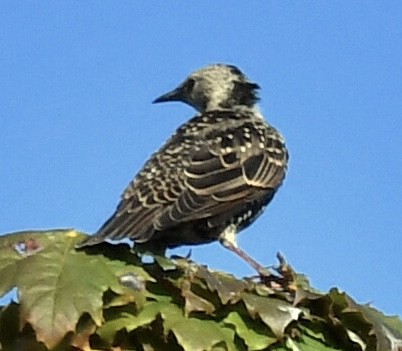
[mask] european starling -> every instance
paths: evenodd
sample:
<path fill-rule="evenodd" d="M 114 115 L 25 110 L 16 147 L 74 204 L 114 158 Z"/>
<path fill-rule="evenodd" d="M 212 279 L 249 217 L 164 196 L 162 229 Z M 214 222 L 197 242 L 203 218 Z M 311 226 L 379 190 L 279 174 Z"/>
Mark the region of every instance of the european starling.
<path fill-rule="evenodd" d="M 288 156 L 283 137 L 266 122 L 256 106 L 259 86 L 251 81 L 234 65 L 213 64 L 194 72 L 176 89 L 157 98 L 154 102 L 181 101 L 194 107 L 199 113 L 180 127 L 157 152 L 153 154 L 124 192 L 115 213 L 95 234 L 78 245 L 80 247 L 98 244 L 106 239 L 117 240 L 128 238 L 150 251 L 157 252 L 183 245 L 198 245 L 218 240 L 227 248 L 241 256 L 259 272 L 264 271 L 261 266 L 237 246 L 235 239 L 236 234 L 248 226 L 260 215 L 271 200 L 284 179 L 287 166 Z"/>

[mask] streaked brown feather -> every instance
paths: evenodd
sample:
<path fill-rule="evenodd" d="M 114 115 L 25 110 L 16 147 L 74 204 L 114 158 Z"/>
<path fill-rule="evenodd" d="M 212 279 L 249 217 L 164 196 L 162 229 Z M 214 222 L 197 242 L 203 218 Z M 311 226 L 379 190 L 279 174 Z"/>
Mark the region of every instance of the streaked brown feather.
<path fill-rule="evenodd" d="M 154 154 L 137 176 L 134 182 L 129 185 L 122 196 L 122 201 L 114 215 L 97 233 L 97 238 L 108 239 L 120 239 L 126 236 L 138 242 L 155 241 L 163 237 L 166 242 L 166 247 L 170 245 L 168 236 L 160 234 L 166 231 L 181 231 L 180 227 L 193 221 L 206 220 L 205 227 L 222 226 L 249 206 L 264 206 L 266 202 L 260 205 L 258 201 L 269 202 L 285 177 L 287 154 L 282 138 L 276 131 L 262 120 L 247 112 L 235 114 L 229 110 L 210 112 L 197 116 L 181 127 L 177 131 L 158 152 Z"/>

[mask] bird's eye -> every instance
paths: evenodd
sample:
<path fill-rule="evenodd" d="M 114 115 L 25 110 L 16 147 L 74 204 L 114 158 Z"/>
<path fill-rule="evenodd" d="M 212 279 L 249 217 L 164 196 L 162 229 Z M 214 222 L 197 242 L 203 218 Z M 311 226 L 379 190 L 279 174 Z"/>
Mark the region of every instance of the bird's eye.
<path fill-rule="evenodd" d="M 191 78 L 189 79 L 185 82 L 184 87 L 183 87 L 186 92 L 190 92 L 193 88 L 195 84 L 195 80 Z"/>

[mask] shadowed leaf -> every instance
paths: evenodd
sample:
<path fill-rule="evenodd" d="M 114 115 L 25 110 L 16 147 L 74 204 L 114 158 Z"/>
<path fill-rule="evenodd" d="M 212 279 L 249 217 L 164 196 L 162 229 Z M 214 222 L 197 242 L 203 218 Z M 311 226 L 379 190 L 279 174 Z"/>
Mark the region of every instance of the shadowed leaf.
<path fill-rule="evenodd" d="M 164 311 L 171 309 L 171 304 L 166 302 L 149 302 L 144 305 L 140 312 L 136 313 L 133 311 L 128 310 L 122 311 L 118 311 L 109 315 L 107 320 L 97 331 L 98 335 L 107 342 L 112 343 L 115 335 L 119 331 L 123 329 L 127 330 L 129 332 L 143 326 L 151 324 L 156 318 L 159 315 Z"/>
<path fill-rule="evenodd" d="M 194 311 L 200 312 L 204 312 L 209 315 L 213 313 L 215 309 L 214 305 L 210 302 L 203 298 L 195 294 L 191 290 L 191 283 L 188 281 L 184 281 L 182 284 L 182 289 L 181 293 L 185 300 L 185 314 L 188 315 Z"/>
<path fill-rule="evenodd" d="M 249 288 L 249 284 L 243 280 L 237 280 L 234 276 L 222 273 L 209 271 L 207 268 L 200 266 L 196 272 L 196 276 L 204 280 L 206 283 L 210 291 L 216 291 L 223 304 L 227 304 L 229 302 L 235 302 L 239 300 L 243 291 Z"/>
<path fill-rule="evenodd" d="M 258 315 L 261 319 L 272 331 L 279 338 L 283 336 L 285 328 L 289 325 L 290 322 L 298 320 L 299 316 L 302 311 L 279 299 L 267 299 L 267 298 L 251 294 L 243 294 L 243 300 L 249 312 L 253 316 Z"/>
<path fill-rule="evenodd" d="M 269 335 L 269 330 L 261 328 L 254 320 L 250 319 L 245 320 L 238 312 L 232 312 L 223 320 L 224 324 L 233 325 L 235 329 L 237 334 L 245 343 L 248 347 L 248 350 L 260 350 L 264 349 L 268 346 L 276 342 L 276 338 Z"/>

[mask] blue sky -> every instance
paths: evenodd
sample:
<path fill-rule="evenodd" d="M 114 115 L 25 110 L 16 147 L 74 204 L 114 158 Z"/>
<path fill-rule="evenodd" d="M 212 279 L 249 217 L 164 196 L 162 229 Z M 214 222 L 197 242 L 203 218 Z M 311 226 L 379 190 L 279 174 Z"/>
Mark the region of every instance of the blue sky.
<path fill-rule="evenodd" d="M 402 249 L 402 1 L 264 1 L 242 2 L 209 0 L 185 5 L 181 2 L 88 1 L 84 2 L 2 1 L 0 7 L 0 233 L 31 229 L 71 227 L 93 233 L 114 210 L 122 191 L 150 154 L 158 148 L 179 125 L 195 114 L 190 107 L 177 103 L 151 105 L 152 100 L 176 86 L 192 71 L 210 63 L 225 62 L 236 65 L 261 86 L 261 109 L 268 120 L 284 134 L 291 156 L 288 178 L 263 216 L 239 237 L 240 245 L 258 260 L 268 265 L 275 263 L 275 253 L 280 250 L 298 271 L 306 273 L 314 286 L 322 290 L 338 286 L 360 302 L 371 302 L 386 313 L 402 315 L 402 273 L 399 268 Z M 254 273 L 246 264 L 217 244 L 192 248 L 192 259 L 242 276 Z M 186 255 L 188 248 L 179 248 L 174 253 Z"/>

